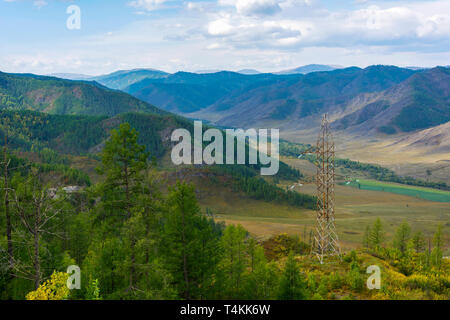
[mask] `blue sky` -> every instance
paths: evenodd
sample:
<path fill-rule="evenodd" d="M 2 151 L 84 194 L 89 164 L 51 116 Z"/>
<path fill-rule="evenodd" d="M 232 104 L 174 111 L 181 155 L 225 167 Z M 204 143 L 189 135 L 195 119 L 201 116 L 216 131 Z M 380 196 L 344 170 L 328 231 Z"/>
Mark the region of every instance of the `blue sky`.
<path fill-rule="evenodd" d="M 354 65 L 363 67 L 373 64 L 392 64 L 402 66 L 430 66 L 450 64 L 450 0 L 393 0 L 389 1 L 375 0 L 175 0 L 0 0 L 0 70 L 7 72 L 28 72 L 44 74 L 66 72 L 94 75 L 130 68 L 154 68 L 172 72 L 180 70 L 191 71 L 217 69 L 237 70 L 247 68 L 270 72 L 315 63 L 349 66 Z M 65 10 L 71 5 L 77 5 L 81 12 L 81 29 L 69 30 L 65 24 L 69 16 Z"/>

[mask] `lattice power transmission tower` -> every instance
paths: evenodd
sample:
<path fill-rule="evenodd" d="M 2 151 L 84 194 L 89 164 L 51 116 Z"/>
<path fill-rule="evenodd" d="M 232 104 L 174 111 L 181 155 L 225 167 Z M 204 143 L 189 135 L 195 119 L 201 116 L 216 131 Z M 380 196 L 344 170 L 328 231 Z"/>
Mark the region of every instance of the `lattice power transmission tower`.
<path fill-rule="evenodd" d="M 318 257 L 321 264 L 322 264 L 325 256 L 340 255 L 340 248 L 338 242 L 338 238 L 335 226 L 335 210 L 334 206 L 335 198 L 334 194 L 335 174 L 334 160 L 335 158 L 335 148 L 326 113 L 322 119 L 321 127 L 315 150 L 317 158 L 317 174 L 316 178 L 317 190 L 317 216 L 315 240 L 315 252 Z"/>

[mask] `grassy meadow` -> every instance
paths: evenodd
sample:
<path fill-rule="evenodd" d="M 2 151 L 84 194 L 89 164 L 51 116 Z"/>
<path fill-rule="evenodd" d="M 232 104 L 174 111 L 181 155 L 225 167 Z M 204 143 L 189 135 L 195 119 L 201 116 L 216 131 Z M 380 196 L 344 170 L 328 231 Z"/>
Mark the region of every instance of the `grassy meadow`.
<path fill-rule="evenodd" d="M 369 190 L 387 192 L 400 194 L 423 199 L 432 201 L 445 202 L 450 202 L 450 192 L 442 190 L 421 187 L 415 186 L 404 185 L 393 183 L 384 182 L 373 180 L 359 179 L 358 179 L 344 183 L 343 185 L 360 189 L 365 190 Z"/>
<path fill-rule="evenodd" d="M 413 231 L 422 231 L 427 239 L 432 237 L 438 225 L 442 224 L 445 243 L 445 255 L 450 255 L 450 202 L 431 201 L 417 196 L 414 192 L 420 192 L 444 198 L 449 193 L 440 190 L 373 181 L 373 185 L 385 185 L 390 187 L 395 191 L 402 188 L 410 194 L 404 194 L 389 192 L 387 188 L 380 190 L 359 189 L 337 184 L 335 189 L 336 217 L 336 225 L 342 249 L 351 249 L 361 247 L 362 239 L 365 228 L 379 217 L 383 221 L 386 232 L 386 243 L 391 243 L 395 230 L 403 221 L 407 221 L 411 226 Z M 314 229 L 316 217 L 314 210 L 300 209 L 275 203 L 269 203 L 250 199 L 238 193 L 229 192 L 226 186 L 202 179 L 197 179 L 199 201 L 204 209 L 208 208 L 212 211 L 216 219 L 231 224 L 240 224 L 259 239 L 266 239 L 277 234 L 283 233 L 298 235 L 308 241 L 310 230 Z M 315 172 L 313 165 L 307 161 L 290 158 L 281 159 L 295 168 L 300 169 L 306 176 L 292 189 L 298 192 L 315 195 L 316 189 L 312 176 Z M 278 185 L 284 188 L 291 188 L 292 182 L 282 182 Z M 371 180 L 357 180 L 369 182 Z"/>

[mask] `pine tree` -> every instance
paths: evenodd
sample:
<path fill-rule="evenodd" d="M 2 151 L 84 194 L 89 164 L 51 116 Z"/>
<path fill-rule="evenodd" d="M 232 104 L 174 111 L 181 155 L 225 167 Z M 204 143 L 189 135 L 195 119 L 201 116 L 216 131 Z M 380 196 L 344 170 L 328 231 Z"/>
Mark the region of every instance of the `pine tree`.
<path fill-rule="evenodd" d="M 194 186 L 189 184 L 177 182 L 176 186 L 170 190 L 168 198 L 168 212 L 164 225 L 162 244 L 162 250 L 166 260 L 168 269 L 172 274 L 177 286 L 179 294 L 186 299 L 196 298 L 202 295 L 200 288 L 206 282 L 205 277 L 209 277 L 212 273 L 211 270 L 216 262 L 217 246 L 217 237 L 208 219 L 202 216 L 196 198 Z"/>
<path fill-rule="evenodd" d="M 278 298 L 284 300 L 302 300 L 306 299 L 306 281 L 304 275 L 300 271 L 298 265 L 296 261 L 293 253 L 291 252 L 288 257 L 286 263 L 285 267 L 284 272 L 281 278 L 279 291 Z"/>
<path fill-rule="evenodd" d="M 442 263 L 443 252 L 442 249 L 443 242 L 442 235 L 442 226 L 438 225 L 437 229 L 433 237 L 433 243 L 434 247 L 431 253 L 432 262 L 434 266 L 436 266 L 439 271 Z"/>
<path fill-rule="evenodd" d="M 137 206 L 139 197 L 143 192 L 142 183 L 144 178 L 143 171 L 148 168 L 147 160 L 149 155 L 145 150 L 145 146 L 139 145 L 137 132 L 127 123 L 122 123 L 118 130 L 111 130 L 111 136 L 106 143 L 101 155 L 103 161 L 98 169 L 99 174 L 105 175 L 105 180 L 100 189 L 102 196 L 102 203 L 105 207 L 108 230 L 115 232 L 119 235 L 124 222 L 132 218 L 132 212 L 142 212 Z M 129 256 L 129 288 L 134 290 L 136 281 L 136 245 L 143 233 L 137 235 L 138 224 L 128 221 L 125 230 L 123 234 L 126 238 L 129 248 L 128 252 Z"/>
<path fill-rule="evenodd" d="M 370 226 L 368 225 L 365 230 L 363 237 L 363 247 L 365 248 L 369 248 L 370 244 L 370 232 L 371 234 Z"/>
<path fill-rule="evenodd" d="M 228 225 L 224 231 L 220 243 L 220 247 L 222 251 L 222 259 L 219 266 L 219 276 L 221 285 L 224 289 L 220 296 L 224 298 L 233 299 L 240 299 L 242 292 L 242 278 L 248 262 L 247 257 L 248 248 L 246 243 L 247 231 L 240 225 L 237 226 L 233 225 Z"/>
<path fill-rule="evenodd" d="M 138 144 L 138 135 L 135 129 L 132 129 L 128 123 L 122 123 L 118 130 L 112 130 L 110 138 L 106 143 L 101 155 L 102 161 L 101 166 L 97 169 L 100 174 L 105 175 L 105 180 L 102 186 L 102 191 L 111 199 L 105 199 L 110 209 L 115 211 L 118 210 L 122 212 L 125 217 L 129 218 L 131 215 L 131 209 L 133 205 L 133 196 L 139 193 L 143 177 L 142 176 L 143 170 L 147 168 L 147 160 L 149 155 L 145 150 L 146 147 Z"/>
<path fill-rule="evenodd" d="M 420 230 L 413 235 L 411 242 L 412 240 L 412 245 L 416 253 L 419 253 L 424 251 L 425 247 L 425 239 L 422 232 Z"/>
<path fill-rule="evenodd" d="M 410 237 L 411 229 L 408 223 L 407 222 L 403 222 L 396 231 L 395 235 L 394 236 L 393 244 L 394 248 L 398 249 L 402 254 L 406 253 L 409 239 Z"/>
<path fill-rule="evenodd" d="M 381 221 L 378 217 L 372 226 L 369 238 L 371 247 L 376 248 L 380 247 L 384 240 L 384 231 L 383 226 Z"/>
<path fill-rule="evenodd" d="M 250 260 L 250 264 L 253 265 L 252 269 L 247 269 L 247 274 L 245 278 L 245 292 L 244 299 L 260 299 L 267 300 L 276 298 L 276 292 L 279 280 L 278 277 L 278 269 L 275 262 L 268 263 L 264 253 L 264 248 L 257 244 L 252 250 L 253 252 L 253 259 Z M 249 252 L 250 250 L 250 244 L 249 246 Z"/>

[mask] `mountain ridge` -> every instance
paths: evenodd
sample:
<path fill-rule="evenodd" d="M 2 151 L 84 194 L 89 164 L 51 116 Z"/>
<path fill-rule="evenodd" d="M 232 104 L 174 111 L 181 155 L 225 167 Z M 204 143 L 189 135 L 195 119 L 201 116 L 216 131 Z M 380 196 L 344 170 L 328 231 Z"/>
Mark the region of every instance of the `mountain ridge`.
<path fill-rule="evenodd" d="M 55 114 L 104 115 L 112 116 L 121 113 L 135 111 L 161 114 L 166 112 L 156 107 L 120 91 L 110 89 L 94 81 L 75 81 L 62 79 L 54 77 L 44 76 L 29 74 L 12 74 L 0 72 L 0 109 L 27 110 L 32 110 Z"/>
<path fill-rule="evenodd" d="M 212 120 L 220 125 L 237 126 L 245 126 L 275 125 L 290 129 L 299 129 L 303 126 L 307 128 L 312 125 L 317 126 L 317 121 L 311 122 L 311 116 L 315 116 L 316 120 L 320 120 L 318 116 L 324 112 L 339 113 L 345 114 L 348 110 L 348 103 L 355 99 L 360 99 L 388 88 L 405 80 L 412 75 L 414 71 L 391 66 L 373 66 L 363 69 L 356 67 L 335 70 L 330 72 L 318 72 L 304 75 L 297 79 L 280 82 L 275 85 L 270 84 L 245 91 L 234 96 L 229 96 L 213 105 L 192 115 L 201 119 L 203 115 L 207 120 Z"/>
<path fill-rule="evenodd" d="M 283 70 L 281 71 L 275 72 L 275 74 L 281 74 L 279 75 L 286 74 L 306 74 L 314 72 L 331 71 L 342 68 L 344 67 L 339 66 L 335 66 L 319 64 L 310 64 L 306 65 L 290 69 Z"/>

